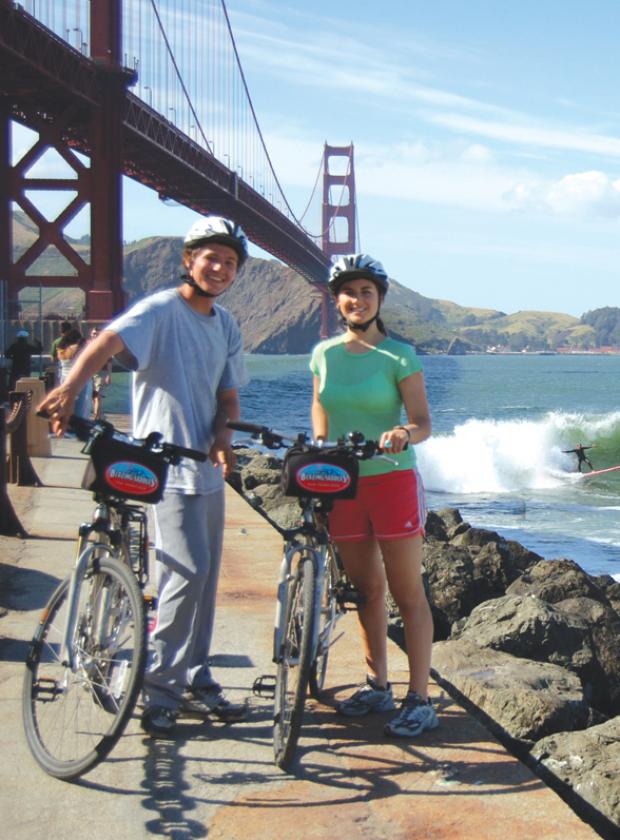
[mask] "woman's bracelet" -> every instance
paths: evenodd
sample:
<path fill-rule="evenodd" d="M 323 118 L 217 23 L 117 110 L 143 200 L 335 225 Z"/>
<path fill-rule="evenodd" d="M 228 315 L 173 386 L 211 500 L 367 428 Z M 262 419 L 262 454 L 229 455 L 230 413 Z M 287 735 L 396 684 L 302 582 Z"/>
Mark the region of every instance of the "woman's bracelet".
<path fill-rule="evenodd" d="M 403 425 L 399 425 L 395 427 L 394 426 L 394 430 L 400 429 L 405 431 L 406 432 L 408 437 L 408 441 L 411 442 L 411 430 Z"/>

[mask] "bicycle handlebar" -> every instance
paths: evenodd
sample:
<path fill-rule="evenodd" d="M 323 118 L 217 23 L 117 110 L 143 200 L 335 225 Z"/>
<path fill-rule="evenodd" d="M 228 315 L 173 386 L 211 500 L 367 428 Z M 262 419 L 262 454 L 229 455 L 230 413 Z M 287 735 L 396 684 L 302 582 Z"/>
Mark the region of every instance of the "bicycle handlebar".
<path fill-rule="evenodd" d="M 345 437 L 333 442 L 329 441 L 311 441 L 305 433 L 299 433 L 296 438 L 285 435 L 262 425 L 240 421 L 227 421 L 227 427 L 233 430 L 248 433 L 268 449 L 288 448 L 293 445 L 300 444 L 319 452 L 323 449 L 332 448 L 342 449 L 351 453 L 360 460 L 365 460 L 377 455 L 385 456 L 377 441 L 366 440 L 361 432 L 353 431 L 348 433 Z"/>
<path fill-rule="evenodd" d="M 77 415 L 71 415 L 68 426 L 81 441 L 88 442 L 100 437 L 116 438 L 144 448 L 161 456 L 170 463 L 177 463 L 180 458 L 186 458 L 202 462 L 206 461 L 208 455 L 201 451 L 162 441 L 162 435 L 158 432 L 153 432 L 143 439 L 135 438 L 116 429 L 110 422 L 103 420 L 91 421 Z M 37 411 L 38 416 L 49 419 L 49 414 L 44 411 Z"/>

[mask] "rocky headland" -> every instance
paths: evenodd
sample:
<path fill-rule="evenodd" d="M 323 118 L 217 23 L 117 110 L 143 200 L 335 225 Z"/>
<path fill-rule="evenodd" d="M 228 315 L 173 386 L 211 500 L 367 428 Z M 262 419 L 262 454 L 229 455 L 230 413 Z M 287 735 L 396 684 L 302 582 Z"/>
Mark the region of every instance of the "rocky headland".
<path fill-rule="evenodd" d="M 433 676 L 441 686 L 486 724 L 496 736 L 601 831 L 602 836 L 620 836 L 620 590 L 620 584 L 610 576 L 590 576 L 571 559 L 545 559 L 494 532 L 470 526 L 454 508 L 428 513 L 424 551 L 425 582 L 434 620 Z M 249 449 L 238 450 L 239 467 L 230 484 L 278 528 L 293 527 L 298 521 L 297 500 L 283 497 L 279 487 L 280 459 Z M 395 604 L 389 603 L 391 637 L 403 646 L 402 626 Z"/>

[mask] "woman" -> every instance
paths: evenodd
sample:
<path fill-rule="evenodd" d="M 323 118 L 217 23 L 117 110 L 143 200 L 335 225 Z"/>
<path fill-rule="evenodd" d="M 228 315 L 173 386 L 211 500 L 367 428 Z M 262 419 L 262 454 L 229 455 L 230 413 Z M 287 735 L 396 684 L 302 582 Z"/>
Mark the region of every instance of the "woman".
<path fill-rule="evenodd" d="M 60 384 L 62 385 L 68 377 L 77 357 L 87 343 L 81 334 L 78 329 L 73 328 L 63 335 L 57 346 L 57 353 L 59 364 L 59 372 Z M 79 394 L 75 401 L 74 414 L 87 419 L 90 415 L 89 396 L 89 387 L 84 387 Z"/>
<path fill-rule="evenodd" d="M 408 692 L 396 717 L 385 725 L 385 734 L 411 738 L 439 724 L 428 694 L 433 624 L 422 581 L 422 541 L 425 518 L 422 483 L 415 469 L 415 455 L 412 447 L 430 437 L 431 425 L 421 365 L 412 346 L 388 337 L 378 312 L 390 284 L 381 264 L 368 255 L 360 254 L 340 258 L 331 269 L 328 284 L 346 328 L 345 334 L 321 343 L 314 349 L 310 365 L 315 377 L 311 420 L 315 439 L 335 439 L 353 430 L 361 431 L 367 439 L 377 439 L 391 460 L 380 458 L 360 462 L 360 479 L 355 500 L 336 500 L 329 521 L 331 535 L 336 543 L 348 577 L 364 598 L 358 614 L 367 667 L 367 682 L 336 707 L 340 714 L 354 716 L 395 709 L 387 668 L 387 614 L 385 599 L 387 585 L 399 609 L 403 621 L 410 674 Z"/>

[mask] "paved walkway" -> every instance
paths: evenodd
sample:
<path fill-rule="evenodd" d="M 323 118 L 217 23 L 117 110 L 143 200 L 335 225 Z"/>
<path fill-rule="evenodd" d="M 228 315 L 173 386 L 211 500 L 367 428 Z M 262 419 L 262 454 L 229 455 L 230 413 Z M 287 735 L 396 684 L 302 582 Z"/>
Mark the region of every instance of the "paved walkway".
<path fill-rule="evenodd" d="M 253 697 L 250 721 L 234 726 L 184 719 L 174 742 L 160 742 L 144 737 L 135 718 L 108 760 L 74 785 L 48 778 L 31 759 L 22 733 L 20 703 L 24 656 L 38 613 L 51 589 L 71 565 L 76 524 L 90 516 L 91 498 L 79 486 L 84 460 L 75 441 L 53 441 L 54 458 L 33 459 L 44 488 L 9 488 L 13 504 L 30 537 L 24 539 L 1 537 L 3 551 L 0 569 L 0 835 L 13 840 L 43 836 L 48 840 L 93 837 L 103 840 L 154 836 L 235 840 L 343 837 L 352 840 L 439 838 L 443 840 L 581 839 L 597 837 L 557 796 L 515 759 L 477 722 L 434 685 L 432 693 L 439 707 L 441 727 L 411 743 L 387 741 L 382 734 L 383 716 L 361 721 L 346 721 L 333 714 L 334 698 L 348 690 L 363 674 L 353 613 L 340 624 L 343 634 L 332 650 L 324 703 L 309 701 L 295 772 L 286 775 L 273 766 L 270 701 Z M 215 674 L 235 698 L 245 696 L 256 676 L 274 671 L 270 661 L 271 629 L 281 541 L 270 525 L 229 489 L 224 561 L 214 650 Z M 391 644 L 391 676 L 398 697 L 405 691 L 406 663 L 403 653 Z"/>

